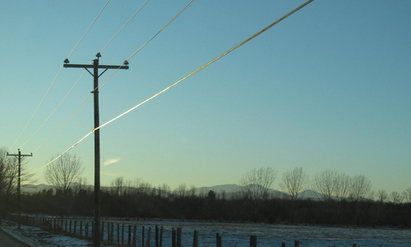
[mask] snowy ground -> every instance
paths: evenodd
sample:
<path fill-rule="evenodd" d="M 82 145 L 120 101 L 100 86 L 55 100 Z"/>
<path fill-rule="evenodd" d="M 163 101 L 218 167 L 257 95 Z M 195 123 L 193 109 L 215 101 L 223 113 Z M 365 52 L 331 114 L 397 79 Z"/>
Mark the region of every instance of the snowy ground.
<path fill-rule="evenodd" d="M 359 247 L 383 247 L 381 246 L 400 247 L 411 246 L 411 230 L 406 230 L 386 228 L 382 229 L 368 228 L 354 228 L 332 227 L 278 225 L 258 224 L 244 224 L 210 223 L 167 221 L 103 221 L 113 223 L 116 228 L 118 224 L 137 225 L 137 236 L 141 236 L 142 227 L 145 226 L 145 239 L 147 239 L 148 229 L 151 228 L 151 246 L 155 246 L 154 239 L 154 230 L 156 225 L 163 228 L 163 246 L 167 247 L 171 246 L 171 233 L 173 228 L 182 228 L 182 242 L 183 246 L 192 246 L 194 229 L 199 231 L 199 246 L 215 246 L 217 232 L 222 238 L 222 246 L 249 246 L 250 236 L 253 235 L 257 236 L 257 246 L 281 246 L 281 243 L 286 243 L 286 246 L 294 246 L 294 241 L 298 239 L 301 247 L 319 247 L 327 246 L 352 247 L 354 243 Z M 8 222 L 4 222 L 0 225 L 3 229 L 33 246 L 91 246 L 92 242 L 86 240 L 44 231 L 35 227 L 22 226 L 22 230 L 18 231 L 15 223 Z M 128 232 L 128 227 L 125 227 L 125 237 L 127 240 Z M 138 239 L 137 246 L 141 246 L 141 239 Z M 114 239 L 116 235 L 117 230 L 115 229 Z M 106 236 L 107 232 L 107 228 L 105 228 Z"/>
<path fill-rule="evenodd" d="M 6 232 L 10 235 L 17 239 L 26 243 L 31 246 L 35 247 L 36 246 L 53 247 L 60 246 L 58 247 L 79 246 L 92 246 L 92 242 L 86 240 L 49 232 L 40 229 L 36 227 L 31 227 L 22 225 L 20 230 L 17 229 L 17 224 L 13 222 L 5 221 L 0 221 L 0 227 Z"/>

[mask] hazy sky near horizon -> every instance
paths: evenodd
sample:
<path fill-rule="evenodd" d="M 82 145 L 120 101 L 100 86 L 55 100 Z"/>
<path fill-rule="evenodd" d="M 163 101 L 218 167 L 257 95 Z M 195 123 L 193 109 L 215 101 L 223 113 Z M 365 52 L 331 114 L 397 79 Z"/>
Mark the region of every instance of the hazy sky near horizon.
<path fill-rule="evenodd" d="M 411 2 L 406 0 L 390 1 L 316 0 L 304 8 L 248 43 L 168 91 L 101 129 L 101 185 L 109 185 L 114 178 L 121 176 L 128 180 L 139 178 L 156 186 L 165 183 L 174 188 L 183 183 L 198 187 L 237 183 L 243 174 L 255 168 L 270 166 L 280 171 L 274 187 L 278 187 L 283 172 L 301 166 L 312 179 L 316 173 L 330 169 L 346 173 L 352 176 L 363 174 L 372 181 L 373 190 L 402 191 L 410 187 L 411 161 Z M 36 114 L 16 144 L 12 147 L 55 78 L 63 63 L 107 1 L 1 1 L 0 8 L 0 105 L 0 146 L 15 154 L 20 146 L 23 153 L 33 152 L 49 138 L 91 92 L 93 80 L 87 71 L 53 115 L 30 141 L 24 144 L 51 114 L 85 70 L 66 68 L 61 71 Z M 306 1 L 272 0 L 198 0 L 130 60 L 130 69 L 118 71 L 100 90 L 100 123 L 104 123 L 141 102 L 197 69 L 281 17 Z M 163 1 L 151 0 L 101 53 L 100 64 L 121 64 L 171 20 L 190 0 Z M 112 0 L 69 58 L 71 64 L 91 63 L 97 53 L 146 1 Z M 93 129 L 93 105 L 91 100 L 65 127 L 29 158 L 26 169 L 35 170 L 47 163 L 51 157 L 64 151 Z M 83 174 L 90 184 L 94 182 L 93 139 L 91 135 L 69 152 L 81 157 L 86 168 Z M 101 84 L 115 71 L 109 70 L 99 78 Z M 43 182 L 44 168 L 34 176 Z"/>

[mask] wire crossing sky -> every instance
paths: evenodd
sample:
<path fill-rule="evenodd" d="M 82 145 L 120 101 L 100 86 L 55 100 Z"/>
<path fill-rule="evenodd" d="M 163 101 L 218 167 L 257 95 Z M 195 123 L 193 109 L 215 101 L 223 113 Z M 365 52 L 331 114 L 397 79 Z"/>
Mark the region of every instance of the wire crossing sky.
<path fill-rule="evenodd" d="M 255 32 L 306 1 L 216 1 L 150 1 L 146 0 L 96 3 L 75 0 L 68 2 L 51 2 L 46 4 L 15 1 L 1 2 L 0 11 L 2 37 L 0 47 L 2 54 L 0 80 L 1 115 L 0 130 L 1 147 L 8 149 L 25 140 L 22 153 L 36 152 L 27 164 L 27 169 L 35 171 L 70 147 L 93 128 L 93 108 L 81 103 L 90 98 L 92 79 L 88 76 L 80 77 L 84 71 L 61 70 L 62 61 L 70 54 L 70 61 L 88 63 L 99 50 L 104 47 L 101 62 L 105 64 L 120 64 L 137 51 L 139 56 L 133 56 L 127 72 L 100 76 L 100 121 L 107 124 L 114 118 L 117 123 L 104 125 L 101 133 L 102 185 L 108 185 L 114 178 L 122 176 L 129 181 L 139 177 L 155 186 L 165 183 L 174 188 L 183 183 L 197 187 L 238 183 L 243 174 L 253 169 L 268 166 L 279 170 L 279 175 L 274 185 L 277 189 L 282 172 L 301 166 L 311 177 L 325 170 L 339 171 L 351 176 L 364 175 L 371 179 L 373 190 L 402 191 L 409 187 L 411 132 L 410 92 L 411 38 L 410 16 L 411 2 L 400 0 L 394 4 L 379 0 L 372 3 L 353 1 L 315 1 L 268 32 L 255 38 L 197 75 L 190 77 L 190 82 L 151 101 L 134 114 L 118 115 L 156 95 L 180 80 L 231 49 L 233 45 L 252 36 Z M 81 158 L 85 166 L 84 177 L 93 181 L 93 141 L 86 138 L 71 151 Z M 34 176 L 43 184 L 42 171 Z M 59 70 L 58 79 L 49 87 Z M 85 36 L 83 31 L 94 23 Z M 41 100 L 41 107 L 35 110 Z M 175 18 L 184 9 L 184 13 Z"/>
<path fill-rule="evenodd" d="M 91 134 L 105 126 L 120 118 L 134 110 L 144 104 L 170 89 L 186 79 L 197 73 L 223 57 L 234 50 L 248 42 L 259 35 L 280 22 L 294 13 L 304 7 L 310 3 L 315 0 L 310 0 L 305 3 L 292 11 L 278 20 L 269 25 L 249 38 L 240 43 L 224 53 L 206 64 L 193 72 L 174 83 L 166 88 L 147 99 L 128 110 L 119 115 L 96 128 L 91 131 L 65 151 L 40 168 L 24 176 L 30 175 L 46 167 L 51 164 L 55 161 L 60 157 L 72 149 L 85 139 Z"/>

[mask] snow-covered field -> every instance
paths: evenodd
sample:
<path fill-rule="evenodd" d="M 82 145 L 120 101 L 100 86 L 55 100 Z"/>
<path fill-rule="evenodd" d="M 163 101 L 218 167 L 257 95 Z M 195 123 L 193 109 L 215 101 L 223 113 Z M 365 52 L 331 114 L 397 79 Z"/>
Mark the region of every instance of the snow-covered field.
<path fill-rule="evenodd" d="M 385 228 L 381 229 L 369 228 L 354 228 L 332 227 L 306 226 L 275 225 L 263 224 L 209 223 L 166 221 L 103 221 L 113 223 L 114 227 L 113 237 L 117 242 L 117 224 L 120 224 L 120 235 L 122 231 L 122 224 L 126 224 L 124 236 L 127 241 L 129 223 L 137 226 L 137 246 L 141 246 L 142 227 L 145 226 L 145 241 L 147 241 L 148 229 L 151 228 L 151 246 L 155 246 L 154 231 L 156 225 L 164 228 L 163 233 L 163 247 L 171 247 L 172 229 L 182 228 L 182 246 L 192 246 L 194 229 L 199 231 L 199 246 L 216 246 L 216 234 L 219 233 L 222 238 L 222 246 L 249 246 L 250 236 L 252 235 L 257 236 L 257 246 L 280 246 L 284 242 L 288 246 L 294 246 L 294 241 L 298 239 L 301 247 L 319 247 L 327 246 L 352 247 L 354 243 L 359 247 L 374 247 L 385 246 L 400 247 L 411 246 L 411 230 L 407 229 L 399 229 Z M 22 226 L 22 231 L 17 231 L 15 225 L 3 223 L 2 228 L 24 240 L 34 246 L 90 246 L 91 242 L 86 240 L 47 232 L 35 227 Z M 107 239 L 107 228 L 105 228 L 105 239 Z"/>

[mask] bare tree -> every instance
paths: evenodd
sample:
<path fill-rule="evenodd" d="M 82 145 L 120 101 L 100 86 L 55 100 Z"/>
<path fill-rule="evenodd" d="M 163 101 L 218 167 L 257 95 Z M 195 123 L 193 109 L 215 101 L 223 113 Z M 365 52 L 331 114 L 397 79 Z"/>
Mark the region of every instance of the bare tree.
<path fill-rule="evenodd" d="M 165 183 L 163 184 L 159 186 L 158 185 L 158 189 L 157 192 L 158 196 L 166 198 L 170 195 L 171 187 L 166 184 Z"/>
<path fill-rule="evenodd" d="M 352 180 L 352 184 L 350 192 L 350 197 L 355 200 L 357 201 L 361 201 L 365 199 L 368 193 L 370 192 L 371 188 L 371 181 L 363 175 L 357 175 L 359 176 L 355 176 Z"/>
<path fill-rule="evenodd" d="M 183 183 L 179 185 L 174 191 L 174 192 L 177 197 L 184 198 L 188 193 L 187 185 Z"/>
<path fill-rule="evenodd" d="M 240 181 L 240 185 L 243 186 L 245 196 L 254 199 L 258 200 L 267 199 L 269 195 L 269 190 L 274 182 L 276 178 L 277 174 L 277 170 L 270 167 L 265 167 L 258 169 L 254 169 L 248 173 L 244 174 Z"/>
<path fill-rule="evenodd" d="M 411 203 L 411 188 L 406 189 L 403 193 L 403 196 L 406 203 Z"/>
<path fill-rule="evenodd" d="M 341 202 L 347 198 L 349 194 L 350 189 L 352 185 L 352 178 L 346 174 L 344 173 L 339 173 L 337 176 L 335 183 L 335 196 L 338 202 Z"/>
<path fill-rule="evenodd" d="M 111 181 L 110 186 L 110 190 L 112 195 L 118 196 L 122 196 L 125 192 L 126 188 L 126 181 L 125 181 L 123 176 L 119 177 L 118 177 Z"/>
<path fill-rule="evenodd" d="M 394 192 L 391 193 L 391 199 L 394 204 L 398 204 L 402 203 L 403 199 L 404 199 L 401 195 L 400 193 L 394 191 Z"/>
<path fill-rule="evenodd" d="M 388 195 L 386 191 L 384 190 L 378 190 L 376 195 L 377 199 L 377 201 L 381 203 L 382 204 L 388 199 Z"/>
<path fill-rule="evenodd" d="M 83 171 L 82 163 L 80 159 L 77 155 L 73 155 L 66 153 L 60 157 L 53 163 L 47 166 L 46 170 L 44 174 L 46 181 L 51 185 L 52 185 L 56 192 L 59 191 L 63 192 L 64 195 L 68 192 L 72 185 L 78 178 Z"/>
<path fill-rule="evenodd" d="M 306 173 L 304 172 L 302 167 L 298 168 L 294 168 L 293 170 L 285 172 L 283 175 L 282 182 L 282 187 L 289 195 L 292 200 L 297 200 L 298 198 L 299 193 L 308 188 L 308 177 Z"/>
<path fill-rule="evenodd" d="M 18 175 L 19 177 L 18 168 L 18 158 L 14 157 L 7 156 L 7 150 L 1 147 L 0 152 L 0 197 L 3 202 L 2 204 L 0 200 L 0 209 L 1 213 L 7 213 L 9 206 L 10 199 L 12 194 L 17 192 L 16 191 L 18 183 Z M 22 188 L 25 184 L 36 182 L 32 178 L 34 174 L 28 175 L 25 166 L 27 163 L 23 156 L 22 158 L 21 167 L 21 184 Z"/>
<path fill-rule="evenodd" d="M 315 191 L 319 193 L 319 196 L 321 200 L 329 202 L 333 200 L 333 196 L 335 196 L 336 192 L 336 188 L 338 187 L 337 182 L 338 184 L 338 173 L 335 171 L 327 170 L 322 172 L 315 175 L 314 177 L 313 188 Z"/>
<path fill-rule="evenodd" d="M 133 186 L 137 191 L 138 193 L 143 194 L 150 194 L 148 193 L 152 192 L 152 188 L 153 186 L 148 182 L 144 182 L 144 180 L 140 178 L 136 178 L 133 184 Z"/>

